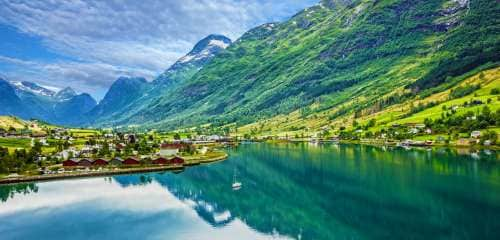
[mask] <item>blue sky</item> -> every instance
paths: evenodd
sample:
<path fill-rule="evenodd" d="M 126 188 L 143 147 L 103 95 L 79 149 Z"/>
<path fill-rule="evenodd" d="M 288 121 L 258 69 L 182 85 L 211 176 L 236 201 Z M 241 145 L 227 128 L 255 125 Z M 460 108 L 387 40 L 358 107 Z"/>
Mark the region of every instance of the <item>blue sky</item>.
<path fill-rule="evenodd" d="M 261 24 L 269 22 L 283 21 L 302 9 L 316 4 L 319 0 L 149 0 L 142 1 L 130 0 L 108 0 L 104 1 L 82 0 L 69 1 L 63 0 L 39 1 L 23 0 L 0 0 L 0 76 L 10 80 L 24 80 L 61 88 L 69 86 L 81 92 L 88 92 L 96 98 L 101 99 L 112 82 L 120 76 L 140 76 L 152 79 L 189 51 L 197 41 L 212 33 L 225 35 L 234 40 L 246 31 Z"/>

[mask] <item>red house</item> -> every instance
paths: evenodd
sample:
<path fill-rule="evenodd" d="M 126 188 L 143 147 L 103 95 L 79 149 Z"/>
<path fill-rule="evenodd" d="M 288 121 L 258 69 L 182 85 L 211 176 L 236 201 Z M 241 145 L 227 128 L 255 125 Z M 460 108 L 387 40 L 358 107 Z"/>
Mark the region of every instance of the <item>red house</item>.
<path fill-rule="evenodd" d="M 170 158 L 170 163 L 175 164 L 184 164 L 184 159 L 180 157 L 177 156 L 175 157 L 171 159 Z"/>
<path fill-rule="evenodd" d="M 93 165 L 99 166 L 103 166 L 108 165 L 108 161 L 104 159 L 100 158 L 95 160 L 94 160 L 92 164 Z"/>
<path fill-rule="evenodd" d="M 63 161 L 63 166 L 66 167 L 73 167 L 78 166 L 78 161 L 73 159 L 70 159 Z"/>
<path fill-rule="evenodd" d="M 85 166 L 87 167 L 92 165 L 92 161 L 88 159 L 87 159 L 83 158 L 85 159 L 80 159 L 78 162 L 78 166 Z"/>
<path fill-rule="evenodd" d="M 163 157 L 160 157 L 152 161 L 152 164 L 159 165 L 163 165 L 168 164 L 169 161 L 167 161 L 169 160 Z"/>
<path fill-rule="evenodd" d="M 128 158 L 123 161 L 124 166 L 125 165 L 136 165 L 140 164 L 139 160 L 133 157 L 130 157 Z"/>

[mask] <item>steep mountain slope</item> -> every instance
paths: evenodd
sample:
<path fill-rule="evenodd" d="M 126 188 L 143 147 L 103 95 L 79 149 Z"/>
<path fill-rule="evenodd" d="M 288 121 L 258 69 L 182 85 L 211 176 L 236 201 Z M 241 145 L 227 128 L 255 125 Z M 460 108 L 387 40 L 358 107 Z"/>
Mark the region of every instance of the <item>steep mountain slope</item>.
<path fill-rule="evenodd" d="M 212 34 L 199 41 L 189 53 L 181 58 L 155 80 L 153 81 L 157 84 L 174 84 L 189 78 L 193 75 L 205 65 L 210 62 L 211 59 L 220 53 L 231 44 L 231 40 L 225 36 Z"/>
<path fill-rule="evenodd" d="M 96 102 L 90 95 L 86 94 L 77 95 L 75 91 L 70 88 L 66 88 L 58 92 L 53 91 L 34 83 L 25 81 L 19 82 L 10 82 L 0 79 L 0 115 L 14 115 L 25 119 L 34 118 L 58 124 L 73 125 L 82 123 L 81 116 L 96 106 Z"/>
<path fill-rule="evenodd" d="M 113 124 L 141 123 L 152 127 L 173 128 L 210 123 L 216 126 L 234 122 L 242 125 L 281 114 L 287 114 L 299 109 L 307 116 L 332 108 L 330 119 L 359 112 L 372 107 L 380 98 L 387 97 L 399 90 L 411 97 L 431 91 L 426 89 L 442 86 L 448 79 L 461 75 L 481 66 L 498 62 L 500 49 L 498 41 L 500 6 L 493 0 L 481 0 L 470 2 L 466 0 L 438 0 L 434 1 L 384 0 L 374 1 L 324 0 L 318 5 L 302 11 L 284 23 L 265 24 L 248 32 L 187 81 L 163 93 L 164 97 L 151 103 L 132 115 L 117 119 Z"/>
<path fill-rule="evenodd" d="M 149 87 L 148 82 L 143 78 L 134 78 L 120 77 L 114 82 L 106 94 L 103 100 L 93 109 L 88 113 L 89 117 L 96 118 L 103 117 L 111 115 L 118 110 L 123 108 L 141 96 Z"/>
<path fill-rule="evenodd" d="M 168 92 L 173 90 L 180 84 L 189 79 L 213 58 L 219 54 L 231 44 L 231 40 L 225 36 L 219 35 L 210 35 L 199 41 L 189 53 L 181 58 L 163 73 L 150 83 L 143 81 L 130 80 L 133 86 L 125 87 L 119 85 L 125 85 L 123 81 L 117 80 L 112 86 L 101 103 L 87 115 L 90 122 L 94 125 L 98 125 L 104 123 L 113 124 L 116 119 L 124 119 L 133 114 L 142 110 L 155 102 L 162 102 L 161 98 L 169 98 Z"/>
<path fill-rule="evenodd" d="M 424 125 L 427 119 L 436 120 L 445 116 L 462 115 L 468 112 L 479 113 L 486 105 L 494 113 L 500 109 L 500 100 L 498 96 L 500 88 L 500 65 L 492 69 L 473 71 L 449 80 L 456 83 L 450 88 L 435 89 L 431 95 L 421 94 L 414 97 L 399 100 L 389 105 L 381 107 L 379 105 L 393 101 L 394 97 L 383 97 L 371 107 L 381 109 L 377 111 L 367 108 L 356 114 L 346 114 L 338 116 L 336 113 L 337 109 L 327 109 L 323 111 L 315 111 L 315 105 L 310 107 L 313 114 L 305 115 L 303 109 L 287 114 L 279 115 L 239 127 L 237 133 L 242 136 L 247 134 L 258 136 L 310 136 L 318 134 L 338 135 L 342 129 L 350 130 L 354 129 L 353 123 L 357 121 L 358 127 L 369 126 L 363 129 L 362 136 L 367 132 L 374 133 L 389 129 L 393 126 L 419 123 Z M 432 128 L 434 136 L 425 136 L 427 140 L 440 136 L 449 136 L 443 133 L 451 130 L 449 126 L 442 128 Z M 458 92 L 463 92 L 462 96 L 454 96 Z M 466 104 L 473 101 L 481 104 Z M 471 89 L 464 92 L 458 89 Z"/>
<path fill-rule="evenodd" d="M 0 115 L 15 115 L 21 117 L 28 117 L 30 114 L 29 110 L 25 108 L 20 98 L 16 95 L 15 90 L 6 80 L 0 78 Z"/>
<path fill-rule="evenodd" d="M 57 102 L 54 107 L 55 117 L 54 123 L 62 125 L 66 125 L 75 126 L 85 123 L 85 119 L 83 119 L 83 116 L 94 108 L 98 103 L 87 93 L 82 94 L 76 95 L 69 98 L 64 101 Z"/>

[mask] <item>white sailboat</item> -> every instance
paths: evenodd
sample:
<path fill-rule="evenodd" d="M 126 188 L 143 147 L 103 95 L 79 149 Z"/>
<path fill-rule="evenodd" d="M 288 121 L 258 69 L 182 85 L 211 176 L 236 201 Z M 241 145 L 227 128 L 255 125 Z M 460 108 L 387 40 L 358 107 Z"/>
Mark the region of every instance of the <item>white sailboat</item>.
<path fill-rule="evenodd" d="M 242 187 L 242 183 L 238 181 L 237 182 L 236 175 L 236 168 L 233 176 L 233 181 L 232 186 L 233 190 L 238 190 Z"/>

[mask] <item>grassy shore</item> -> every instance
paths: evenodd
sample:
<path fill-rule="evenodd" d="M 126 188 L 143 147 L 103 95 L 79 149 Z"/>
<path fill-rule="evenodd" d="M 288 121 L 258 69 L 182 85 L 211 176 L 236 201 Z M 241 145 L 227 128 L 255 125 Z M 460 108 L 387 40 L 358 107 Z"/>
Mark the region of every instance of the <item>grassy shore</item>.
<path fill-rule="evenodd" d="M 80 178 L 101 176 L 118 175 L 136 173 L 151 172 L 174 171 L 181 171 L 186 167 L 226 160 L 228 156 L 225 152 L 219 151 L 221 152 L 213 152 L 202 155 L 190 157 L 186 157 L 184 165 L 183 164 L 152 166 L 143 166 L 119 168 L 105 168 L 100 171 L 70 172 L 42 175 L 21 175 L 13 177 L 2 176 L 0 179 L 0 185 L 5 184 L 13 184 L 23 182 L 29 182 L 48 181 L 61 179 Z"/>

